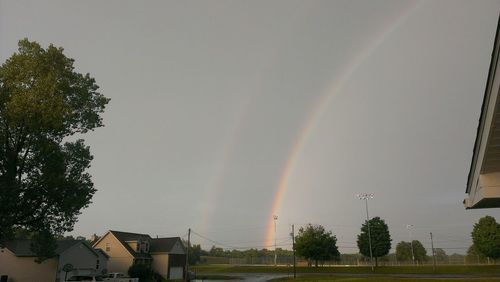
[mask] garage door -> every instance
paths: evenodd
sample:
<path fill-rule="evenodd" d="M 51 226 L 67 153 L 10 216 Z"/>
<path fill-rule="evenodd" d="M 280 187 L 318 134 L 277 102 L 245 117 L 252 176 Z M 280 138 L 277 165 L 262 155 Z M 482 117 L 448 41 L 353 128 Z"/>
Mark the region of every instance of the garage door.
<path fill-rule="evenodd" d="M 170 267 L 169 272 L 170 279 L 183 279 L 183 267 Z"/>

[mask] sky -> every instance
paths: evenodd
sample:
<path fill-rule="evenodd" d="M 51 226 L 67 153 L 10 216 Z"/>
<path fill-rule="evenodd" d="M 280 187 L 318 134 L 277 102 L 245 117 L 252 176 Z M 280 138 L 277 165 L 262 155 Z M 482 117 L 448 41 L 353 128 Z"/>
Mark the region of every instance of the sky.
<path fill-rule="evenodd" d="M 374 193 L 374 198 L 369 201 L 369 216 L 381 216 L 389 226 L 394 245 L 411 237 L 430 247 L 429 233 L 433 232 L 436 247 L 444 248 L 447 253 L 464 253 L 471 243 L 470 234 L 474 223 L 484 215 L 498 216 L 498 210 L 465 210 L 462 205 L 500 7 L 500 1 L 317 1 L 35 1 L 0 1 L 0 62 L 5 61 L 16 49 L 18 40 L 26 37 L 45 46 L 51 43 L 64 48 L 67 56 L 75 59 L 76 70 L 94 76 L 102 94 L 112 99 L 103 116 L 105 126 L 83 136 L 95 157 L 90 169 L 97 192 L 70 234 L 88 236 L 116 230 L 186 238 L 188 227 L 193 230 L 192 241 L 206 248 L 215 245 L 226 248 L 272 248 L 274 237 L 272 215 L 278 215 L 276 238 L 279 247 L 290 248 L 290 225 L 320 224 L 337 236 L 341 252 L 356 253 L 356 237 L 366 216 L 364 203 L 355 196 L 359 193 Z"/>

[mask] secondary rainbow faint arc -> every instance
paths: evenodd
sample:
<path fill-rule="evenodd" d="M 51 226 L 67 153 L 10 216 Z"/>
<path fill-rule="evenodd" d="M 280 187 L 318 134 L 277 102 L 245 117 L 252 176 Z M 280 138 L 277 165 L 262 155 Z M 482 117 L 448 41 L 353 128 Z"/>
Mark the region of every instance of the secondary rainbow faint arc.
<path fill-rule="evenodd" d="M 340 75 L 335 79 L 328 89 L 314 104 L 312 108 L 311 114 L 307 116 L 292 145 L 283 169 L 280 178 L 276 194 L 272 203 L 271 213 L 268 220 L 265 240 L 264 245 L 267 247 L 273 247 L 274 231 L 274 224 L 273 215 L 278 214 L 284 194 L 286 190 L 289 180 L 297 161 L 299 155 L 309 136 L 333 97 L 338 93 L 356 70 L 364 61 L 368 57 L 372 54 L 383 41 L 418 7 L 421 2 L 415 2 L 415 4 L 411 5 L 400 14 L 392 22 L 375 35 L 372 41 L 347 63 Z"/>

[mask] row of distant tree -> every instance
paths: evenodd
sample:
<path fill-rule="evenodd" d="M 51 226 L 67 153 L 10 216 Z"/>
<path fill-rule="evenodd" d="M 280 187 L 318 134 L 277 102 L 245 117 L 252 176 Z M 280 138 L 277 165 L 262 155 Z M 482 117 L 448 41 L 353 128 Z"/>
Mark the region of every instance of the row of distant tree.
<path fill-rule="evenodd" d="M 433 260 L 432 253 L 428 253 L 426 249 L 420 241 L 414 240 L 410 242 L 402 241 L 397 244 L 393 254 L 389 254 L 392 241 L 387 224 L 379 217 L 375 217 L 362 224 L 360 233 L 357 237 L 357 244 L 360 254 L 345 254 L 341 255 L 338 249 L 336 236 L 330 231 L 326 231 L 323 226 L 310 224 L 299 229 L 299 233 L 295 238 L 295 247 L 297 256 L 308 261 L 316 266 L 327 261 L 351 260 L 360 261 L 368 261 L 370 257 L 370 242 L 371 244 L 371 255 L 374 259 L 377 266 L 379 260 L 386 261 L 411 262 L 420 264 Z M 500 226 L 492 216 L 482 217 L 475 225 L 471 234 L 473 243 L 468 249 L 466 256 L 455 254 L 449 255 L 441 248 L 434 248 L 434 257 L 437 263 L 448 263 L 453 260 L 466 261 L 470 263 L 482 263 L 490 259 L 494 261 L 500 257 Z M 196 264 L 202 262 L 202 257 L 206 256 L 230 258 L 244 258 L 248 259 L 255 258 L 269 258 L 274 256 L 274 251 L 266 249 L 230 250 L 214 246 L 209 250 L 203 250 L 200 245 L 192 245 L 190 249 L 190 264 Z M 292 251 L 278 248 L 277 253 L 280 258 L 286 257 L 290 258 L 294 255 Z M 368 233 L 368 224 L 370 228 Z"/>

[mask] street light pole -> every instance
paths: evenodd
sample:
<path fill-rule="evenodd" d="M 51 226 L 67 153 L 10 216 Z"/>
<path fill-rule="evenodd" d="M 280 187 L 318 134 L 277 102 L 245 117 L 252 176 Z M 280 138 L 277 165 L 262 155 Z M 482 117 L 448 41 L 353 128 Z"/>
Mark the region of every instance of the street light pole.
<path fill-rule="evenodd" d="M 411 247 L 412 262 L 414 266 L 415 264 L 415 260 L 413 244 L 412 242 L 411 229 L 414 226 L 410 224 L 405 227 L 407 228 L 409 235 L 409 239 Z"/>
<path fill-rule="evenodd" d="M 357 196 L 360 200 L 364 200 L 365 202 L 367 222 L 368 232 L 369 249 L 370 253 L 370 262 L 372 271 L 374 271 L 373 258 L 372 248 L 371 239 L 371 235 L 369 219 L 368 204 L 368 199 L 373 199 L 374 195 L 372 194 L 358 194 Z"/>
<path fill-rule="evenodd" d="M 274 235 L 274 264 L 276 267 L 277 263 L 277 251 L 276 246 L 277 248 L 276 237 L 277 230 L 276 227 L 276 223 L 278 219 L 278 216 L 276 215 L 273 216 L 274 222 L 274 232 L 275 230 Z"/>

